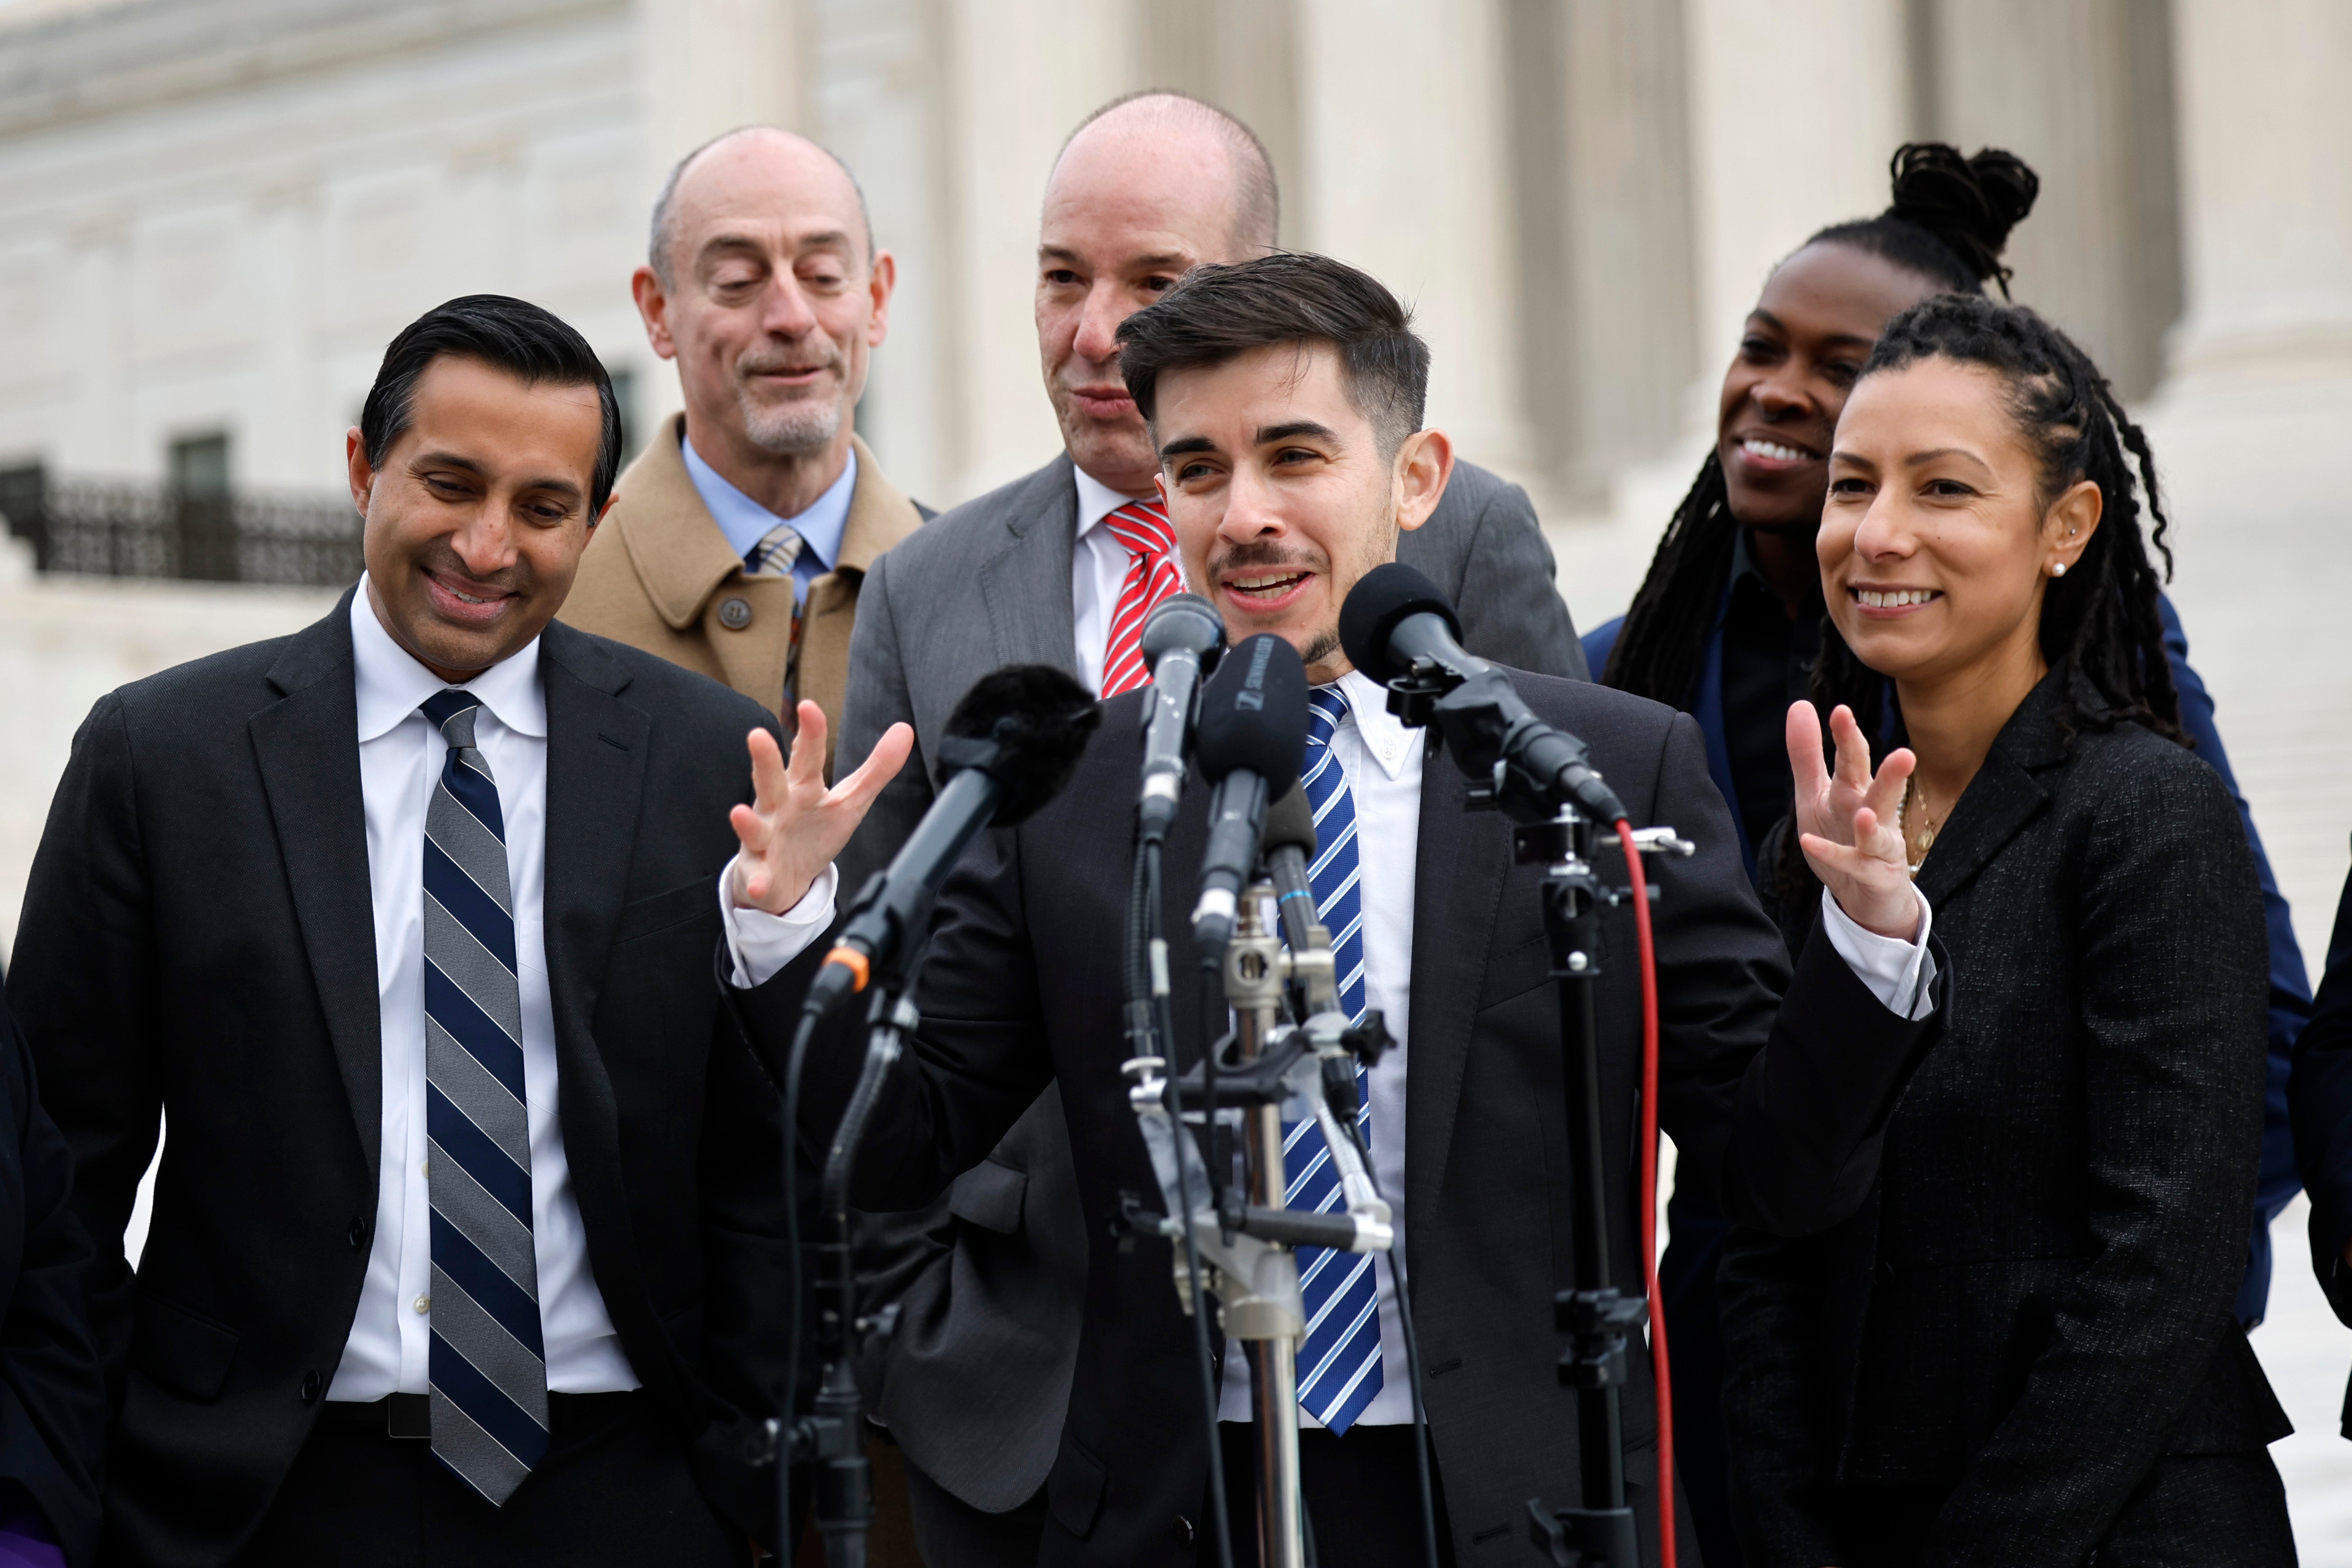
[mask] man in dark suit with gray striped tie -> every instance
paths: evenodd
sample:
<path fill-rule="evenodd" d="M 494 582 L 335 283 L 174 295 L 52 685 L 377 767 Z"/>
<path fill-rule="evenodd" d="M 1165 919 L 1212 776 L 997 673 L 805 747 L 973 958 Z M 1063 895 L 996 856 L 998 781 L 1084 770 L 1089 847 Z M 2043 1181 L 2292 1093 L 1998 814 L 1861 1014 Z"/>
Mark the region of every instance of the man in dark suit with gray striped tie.
<path fill-rule="evenodd" d="M 610 494 L 621 444 L 612 386 L 585 341 L 551 314 L 516 300 L 476 295 L 432 310 L 394 340 L 347 450 L 368 571 L 330 616 L 304 632 L 179 668 L 103 698 L 78 736 L 31 877 L 8 992 L 77 1163 L 77 1206 L 99 1245 L 88 1282 L 110 1394 L 104 1554 L 137 1563 L 740 1563 L 773 1529 L 774 1474 L 747 1467 L 743 1440 L 785 1380 L 777 1332 L 792 1273 L 782 1237 L 781 1106 L 759 1058 L 791 981 L 764 984 L 831 918 L 834 856 L 909 744 L 902 734 L 831 792 L 821 780 L 824 722 L 808 703 L 788 772 L 768 712 L 704 677 L 551 621 Z M 147 1245 L 133 1271 L 121 1239 L 163 1120 L 170 1129 Z M 712 955 L 729 949 L 754 1043 L 719 1014 Z M 734 811 L 761 823 L 761 854 L 735 860 Z"/>

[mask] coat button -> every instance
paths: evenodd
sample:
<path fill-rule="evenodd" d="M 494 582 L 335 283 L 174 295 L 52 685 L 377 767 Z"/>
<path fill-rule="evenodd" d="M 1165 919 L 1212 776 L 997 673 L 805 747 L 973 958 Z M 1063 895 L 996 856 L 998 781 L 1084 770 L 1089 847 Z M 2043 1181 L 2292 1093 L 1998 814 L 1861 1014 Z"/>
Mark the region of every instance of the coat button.
<path fill-rule="evenodd" d="M 719 611 L 719 617 L 722 625 L 729 629 L 740 631 L 749 626 L 752 619 L 752 610 L 748 601 L 740 597 L 730 597 L 722 602 Z"/>
<path fill-rule="evenodd" d="M 1176 1545 L 1180 1547 L 1191 1547 L 1195 1543 L 1196 1531 L 1193 1523 L 1186 1517 L 1180 1515 L 1173 1520 L 1171 1526 L 1171 1535 Z"/>
<path fill-rule="evenodd" d="M 301 1385 L 301 1398 L 305 1404 L 315 1404 L 322 1392 L 322 1379 L 319 1371 L 313 1370 L 305 1373 Z"/>
<path fill-rule="evenodd" d="M 366 1236 L 366 1226 L 363 1219 L 356 1216 L 351 1220 L 348 1232 L 348 1238 L 351 1246 L 355 1250 L 363 1248 Z"/>

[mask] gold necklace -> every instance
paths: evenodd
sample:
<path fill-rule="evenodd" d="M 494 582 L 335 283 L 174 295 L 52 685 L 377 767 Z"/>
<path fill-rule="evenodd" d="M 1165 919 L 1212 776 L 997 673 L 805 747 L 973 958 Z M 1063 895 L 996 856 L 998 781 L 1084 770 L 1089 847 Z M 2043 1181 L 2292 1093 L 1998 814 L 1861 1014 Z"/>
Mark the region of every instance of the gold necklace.
<path fill-rule="evenodd" d="M 1898 825 L 1906 845 L 1906 857 L 1916 877 L 1918 867 L 1931 850 L 1938 833 L 1940 820 L 1928 814 L 1924 791 L 1919 790 L 1916 773 L 1906 782 L 1904 798 L 1898 812 Z M 1915 798 L 1918 804 L 1919 827 L 1916 834 L 1910 831 L 1911 806 Z"/>

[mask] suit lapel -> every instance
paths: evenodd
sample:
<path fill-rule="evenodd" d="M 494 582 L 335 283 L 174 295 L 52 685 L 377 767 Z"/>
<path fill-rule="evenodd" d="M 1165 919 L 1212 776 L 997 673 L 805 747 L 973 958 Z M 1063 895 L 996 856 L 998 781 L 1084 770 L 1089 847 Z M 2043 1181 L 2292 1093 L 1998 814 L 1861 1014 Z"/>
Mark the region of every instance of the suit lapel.
<path fill-rule="evenodd" d="M 305 949 L 368 1168 L 376 1172 L 380 1152 L 382 1115 L 381 1018 L 369 862 L 358 747 L 354 658 L 349 628 L 352 593 L 346 593 L 334 612 L 291 639 L 267 678 L 284 697 L 254 715 L 248 726 Z"/>
<path fill-rule="evenodd" d="M 616 1101 L 591 1031 L 594 1008 L 619 910 L 625 903 L 649 743 L 649 719 L 616 696 L 629 683 L 627 669 L 589 638 L 558 622 L 543 634 L 541 662 L 549 719 L 543 917 L 561 1089 L 561 1114 L 569 1164 L 583 1213 L 617 1218 L 621 1211 Z M 626 1226 L 591 1226 L 591 1234 L 626 1235 Z"/>
<path fill-rule="evenodd" d="M 980 591 L 988 615 L 996 664 L 1043 663 L 1076 676 L 1075 625 L 1071 584 L 1077 500 L 1074 467 L 1066 454 L 1028 480 L 1003 521 L 1006 535 L 1001 547 L 982 563 L 979 574 Z"/>
<path fill-rule="evenodd" d="M 1511 856 L 1510 834 L 1500 814 L 1467 815 L 1465 784 L 1449 754 L 1442 751 L 1424 761 L 1419 826 L 1412 941 L 1413 985 L 1408 1040 L 1407 1221 L 1433 1213 L 1446 1172 L 1476 1010 Z"/>
<path fill-rule="evenodd" d="M 2045 678 L 2005 724 L 1984 762 L 1951 811 L 1918 875 L 1917 885 L 1932 908 L 1940 908 L 1976 876 L 2047 802 L 2048 796 L 2034 773 L 2064 760 L 2068 747 L 2053 717 L 2050 678 Z"/>

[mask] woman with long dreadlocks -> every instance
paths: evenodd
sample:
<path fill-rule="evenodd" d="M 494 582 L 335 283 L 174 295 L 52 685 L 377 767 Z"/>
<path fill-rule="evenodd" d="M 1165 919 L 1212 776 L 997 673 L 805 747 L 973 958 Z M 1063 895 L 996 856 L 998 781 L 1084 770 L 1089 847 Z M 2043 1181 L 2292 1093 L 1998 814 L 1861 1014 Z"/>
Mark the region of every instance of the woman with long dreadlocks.
<path fill-rule="evenodd" d="M 1721 393 L 1717 443 L 1672 520 L 1630 612 L 1582 639 L 1597 679 L 1692 712 L 1754 873 L 1754 847 L 1792 804 L 1782 720 L 1789 703 L 1807 690 L 1824 609 L 1812 542 L 1825 503 L 1829 441 L 1852 385 L 1888 320 L 1937 293 L 1979 294 L 1989 280 L 2007 288 L 2001 253 L 2012 226 L 2030 214 L 2040 187 L 2034 172 L 2009 153 L 1988 149 L 1969 159 L 1945 144 L 1912 144 L 1894 156 L 1891 205 L 1879 216 L 1825 227 L 1774 269 L 1748 321 Z M 1678 1194 L 1670 1207 L 1671 1245 L 1661 1267 L 1661 1287 L 1675 1370 L 1674 1393 L 1678 1462 L 1710 1568 L 1738 1568 L 1740 1552 L 1729 1519 L 1721 1422 L 1716 1405 L 1722 1363 L 1713 1280 L 1725 1227 L 1717 1217 Z M 2271 956 L 2269 1096 L 2263 1171 L 2237 1314 L 2249 1327 L 2261 1320 L 2271 1270 L 2268 1224 L 2298 1189 L 2284 1095 L 2294 1040 L 2310 1010 L 2309 989 L 2288 916 L 2241 796 L 2237 804 L 2264 890 Z M 2169 604 L 2158 599 L 2182 727 L 2235 798 L 2239 795 L 2203 685 L 2187 662 L 2187 643 Z"/>
<path fill-rule="evenodd" d="M 2164 552 L 2165 520 L 2147 443 L 2080 348 L 2030 310 L 1945 294 L 1888 322 L 1839 417 L 1816 550 L 1828 613 L 1811 691 L 1838 735 L 1907 745 L 1915 765 L 1894 819 L 1953 965 L 1947 1029 L 1889 1121 L 1876 1185 L 1855 1218 L 1798 1246 L 1734 1233 L 1720 1274 L 1735 1500 L 1750 1560 L 1764 1568 L 2294 1563 L 2283 1489 L 2264 1447 L 2290 1429 L 2232 1313 L 2263 1131 L 2267 942 L 2254 861 L 2228 792 L 2183 736 L 2148 543 Z M 1783 826 L 1761 846 L 1769 907 L 1800 942 L 1821 896 Z M 1822 738 L 1813 704 L 1797 704 L 1786 722 L 1791 752 L 1818 754 Z"/>

